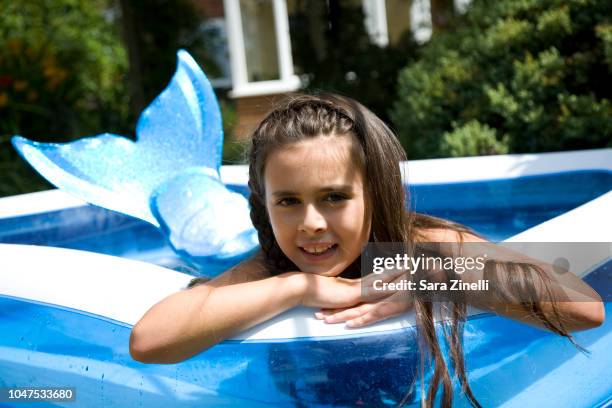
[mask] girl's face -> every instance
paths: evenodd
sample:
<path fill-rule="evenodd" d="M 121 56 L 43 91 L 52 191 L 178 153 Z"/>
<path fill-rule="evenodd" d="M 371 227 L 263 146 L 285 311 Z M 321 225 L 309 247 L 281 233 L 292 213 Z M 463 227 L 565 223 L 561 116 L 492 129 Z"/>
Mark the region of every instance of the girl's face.
<path fill-rule="evenodd" d="M 362 174 L 351 153 L 353 141 L 352 136 L 333 136 L 320 136 L 274 150 L 267 158 L 264 176 L 266 205 L 275 237 L 282 251 L 301 271 L 336 277 L 355 261 L 368 241 L 371 223 L 366 213 L 366 198 Z"/>

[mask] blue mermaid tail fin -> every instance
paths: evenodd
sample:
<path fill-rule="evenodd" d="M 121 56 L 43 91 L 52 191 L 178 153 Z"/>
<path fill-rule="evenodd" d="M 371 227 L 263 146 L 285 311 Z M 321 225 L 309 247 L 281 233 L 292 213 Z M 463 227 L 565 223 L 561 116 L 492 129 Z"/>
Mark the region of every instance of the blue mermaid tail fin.
<path fill-rule="evenodd" d="M 206 265 L 202 272 L 208 275 L 215 275 L 229 268 L 256 251 L 258 247 L 258 237 L 250 219 L 248 202 L 244 196 L 227 189 L 219 179 L 200 169 L 194 168 L 186 171 L 162 184 L 151 197 L 150 205 L 153 213 L 160 223 L 162 231 L 175 251 L 182 257 L 198 265 Z"/>
<path fill-rule="evenodd" d="M 13 137 L 12 142 L 21 155 L 44 177 L 57 187 L 90 203 L 144 220 L 160 228 L 178 254 L 202 266 L 202 273 L 214 275 L 238 262 L 254 252 L 258 245 L 256 232 L 250 221 L 248 203 L 244 197 L 228 190 L 220 180 L 223 134 L 220 110 L 212 88 L 207 78 L 188 53 L 180 50 L 177 69 L 168 87 L 140 114 L 136 130 L 137 141 L 116 135 L 104 134 L 67 143 L 38 143 L 19 136 Z"/>
<path fill-rule="evenodd" d="M 136 143 L 124 137 L 108 134 L 85 138 L 69 143 L 42 143 L 34 142 L 19 136 L 13 137 L 12 142 L 21 155 L 44 177 L 52 184 L 74 196 L 95 205 L 136 217 L 159 226 L 149 209 L 149 192 L 159 180 L 154 177 L 141 177 L 147 170 L 147 162 L 137 160 Z"/>
<path fill-rule="evenodd" d="M 221 163 L 223 136 L 221 114 L 212 88 L 207 78 L 189 54 L 182 50 L 177 53 L 178 61 L 177 70 L 168 86 L 140 115 L 136 130 L 137 142 L 117 135 L 104 134 L 63 144 L 34 142 L 16 135 L 12 141 L 15 148 L 39 173 L 57 187 L 79 198 L 96 205 L 136 217 L 159 226 L 149 207 L 149 199 L 155 189 L 166 180 L 191 167 L 204 167 L 218 177 Z"/>

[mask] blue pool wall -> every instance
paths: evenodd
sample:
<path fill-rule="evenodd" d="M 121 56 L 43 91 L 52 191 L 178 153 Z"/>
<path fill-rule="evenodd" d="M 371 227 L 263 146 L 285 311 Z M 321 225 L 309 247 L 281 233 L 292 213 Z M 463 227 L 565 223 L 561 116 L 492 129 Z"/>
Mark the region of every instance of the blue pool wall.
<path fill-rule="evenodd" d="M 410 404 L 418 405 L 420 384 L 417 380 L 418 354 L 415 327 L 356 337 L 226 341 L 182 363 L 169 365 L 140 364 L 130 358 L 127 347 L 131 327 L 126 324 L 67 308 L 0 296 L 0 331 L 3 335 L 0 344 L 0 386 L 35 384 L 76 387 L 78 406 L 136 406 L 155 407 L 180 406 L 314 406 L 394 406 L 408 392 Z M 548 332 L 490 314 L 481 314 L 468 318 L 463 331 L 466 364 L 471 385 L 482 406 L 498 406 L 519 397 L 534 384 L 543 383 L 544 392 L 530 391 L 529 400 L 536 406 L 597 406 L 612 395 L 612 384 L 606 376 L 609 361 L 582 353 L 565 339 Z M 596 356 L 608 356 L 612 337 L 612 319 L 608 319 L 602 327 L 575 334 L 577 342 Z M 606 296 L 606 313 L 612 313 L 612 260 L 601 265 L 586 278 L 587 283 Z M 470 406 L 455 382 L 456 407 Z M 571 388 L 571 399 L 559 390 L 560 398 L 549 395 L 554 387 Z M 575 377 L 577 371 L 583 374 L 567 385 L 565 379 Z"/>
<path fill-rule="evenodd" d="M 482 181 L 439 184 L 421 184 L 409 186 L 410 208 L 420 212 L 447 219 L 466 225 L 492 241 L 500 241 L 577 207 L 611 190 L 612 186 L 612 172 L 604 170 L 590 170 Z M 43 245 L 78 249 L 144 260 L 189 273 L 193 271 L 193 267 L 180 260 L 172 251 L 159 231 L 150 224 L 134 218 L 93 206 L 88 205 L 47 212 L 0 219 L 0 242 Z M 230 188 L 246 196 L 250 193 L 245 185 L 229 184 Z"/>

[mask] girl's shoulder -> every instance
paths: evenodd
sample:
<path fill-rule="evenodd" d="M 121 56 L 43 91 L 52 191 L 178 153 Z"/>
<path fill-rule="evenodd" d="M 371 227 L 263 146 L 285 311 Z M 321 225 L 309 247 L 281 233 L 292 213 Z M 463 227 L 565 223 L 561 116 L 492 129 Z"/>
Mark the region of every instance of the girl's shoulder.
<path fill-rule="evenodd" d="M 450 243 L 473 242 L 486 242 L 486 240 L 480 237 L 469 228 L 461 224 L 451 221 L 421 213 L 412 213 L 412 225 L 416 232 L 415 237 L 416 241 L 425 242 L 446 242 Z"/>
<path fill-rule="evenodd" d="M 452 228 L 445 228 L 419 228 L 419 241 L 424 242 L 450 243 L 469 242 L 487 242 L 486 240 L 470 232 L 457 230 Z"/>
<path fill-rule="evenodd" d="M 190 288 L 197 285 L 204 284 L 214 287 L 218 287 L 243 283 L 264 279 L 271 276 L 270 272 L 266 266 L 262 252 L 258 251 L 255 255 L 224 272 L 213 279 L 201 278 L 192 279 L 188 287 Z"/>

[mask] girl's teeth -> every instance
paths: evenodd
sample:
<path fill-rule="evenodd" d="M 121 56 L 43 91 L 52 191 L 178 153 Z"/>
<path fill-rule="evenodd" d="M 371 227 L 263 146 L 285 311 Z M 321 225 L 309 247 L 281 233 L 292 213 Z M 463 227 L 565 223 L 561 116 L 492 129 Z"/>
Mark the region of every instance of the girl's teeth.
<path fill-rule="evenodd" d="M 330 246 L 332 245 L 324 247 L 308 248 L 304 248 L 305 251 L 312 254 L 318 254 L 324 252 L 333 246 Z"/>

